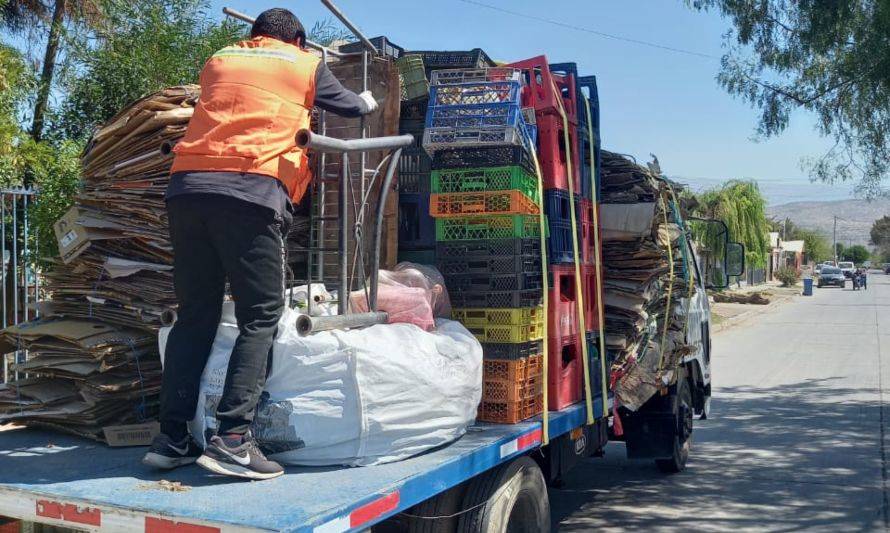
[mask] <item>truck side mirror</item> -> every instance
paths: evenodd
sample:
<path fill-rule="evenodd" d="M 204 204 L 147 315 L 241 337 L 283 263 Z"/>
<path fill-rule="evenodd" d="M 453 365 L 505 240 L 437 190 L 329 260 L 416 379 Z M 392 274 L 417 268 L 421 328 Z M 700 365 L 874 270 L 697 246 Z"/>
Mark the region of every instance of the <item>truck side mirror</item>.
<path fill-rule="evenodd" d="M 726 276 L 739 276 L 743 274 L 745 270 L 745 256 L 744 245 L 737 242 L 729 242 L 727 244 L 725 262 L 726 260 Z"/>

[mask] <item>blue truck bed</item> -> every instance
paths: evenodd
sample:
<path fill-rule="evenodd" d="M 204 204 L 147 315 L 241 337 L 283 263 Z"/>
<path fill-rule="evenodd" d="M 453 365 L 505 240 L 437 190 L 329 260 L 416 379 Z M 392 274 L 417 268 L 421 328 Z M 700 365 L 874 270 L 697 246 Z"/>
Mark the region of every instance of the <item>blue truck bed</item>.
<path fill-rule="evenodd" d="M 145 448 L 111 448 L 83 439 L 35 429 L 0 430 L 0 515 L 31 521 L 112 531 L 207 533 L 217 531 L 268 530 L 334 532 L 365 528 L 429 498 L 504 461 L 541 445 L 542 425 L 539 418 L 512 425 L 478 424 L 455 443 L 410 459 L 386 465 L 355 468 L 289 468 L 283 477 L 261 482 L 242 482 L 210 475 L 195 465 L 160 474 L 139 463 Z M 552 439 L 584 424 L 585 411 L 582 403 L 550 415 L 549 433 Z M 163 488 L 159 480 L 178 481 L 189 489 L 181 493 Z M 603 412 L 600 399 L 593 405 L 598 416 Z"/>

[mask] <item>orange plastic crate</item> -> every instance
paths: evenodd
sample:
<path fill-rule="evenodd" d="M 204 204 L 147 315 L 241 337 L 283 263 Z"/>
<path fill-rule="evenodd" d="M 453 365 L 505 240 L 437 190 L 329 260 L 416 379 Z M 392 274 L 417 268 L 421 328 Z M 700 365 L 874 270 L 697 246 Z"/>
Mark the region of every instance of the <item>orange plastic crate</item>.
<path fill-rule="evenodd" d="M 537 397 L 543 393 L 543 378 L 542 374 L 537 374 L 529 377 L 519 382 L 501 381 L 484 381 L 483 386 L 483 402 L 514 402 Z"/>
<path fill-rule="evenodd" d="M 430 215 L 437 218 L 458 217 L 464 217 L 474 215 L 534 215 L 540 213 L 540 206 L 520 191 L 516 190 L 492 191 L 460 193 L 432 194 L 430 198 Z"/>
<path fill-rule="evenodd" d="M 487 402 L 483 401 L 480 405 L 477 414 L 477 420 L 484 422 L 511 424 L 517 423 L 542 413 L 543 409 L 543 394 L 536 397 L 515 402 Z"/>
<path fill-rule="evenodd" d="M 521 382 L 531 376 L 542 374 L 543 364 L 543 355 L 536 355 L 525 358 L 513 360 L 483 360 L 483 381 L 496 381 Z"/>

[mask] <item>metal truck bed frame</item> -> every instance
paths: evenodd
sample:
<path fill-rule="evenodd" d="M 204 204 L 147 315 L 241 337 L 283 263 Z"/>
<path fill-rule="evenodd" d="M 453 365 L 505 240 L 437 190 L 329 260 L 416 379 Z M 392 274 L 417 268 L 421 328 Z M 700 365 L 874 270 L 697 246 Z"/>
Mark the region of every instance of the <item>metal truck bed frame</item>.
<path fill-rule="evenodd" d="M 34 522 L 101 531 L 128 531 L 200 533 L 257 530 L 332 532 L 364 529 L 508 460 L 542 446 L 542 426 L 540 417 L 513 425 L 478 424 L 452 444 L 406 460 L 379 466 L 310 468 L 290 467 L 282 477 L 262 482 L 238 481 L 210 474 L 195 465 L 160 473 L 139 463 L 145 448 L 112 448 L 84 439 L 36 429 L 14 429 L 0 432 L 0 515 Z M 584 403 L 551 413 L 549 430 L 551 440 L 585 424 Z M 178 481 L 189 489 L 180 492 L 162 488 L 161 480 Z M 595 404 L 598 417 L 602 415 L 602 403 Z"/>

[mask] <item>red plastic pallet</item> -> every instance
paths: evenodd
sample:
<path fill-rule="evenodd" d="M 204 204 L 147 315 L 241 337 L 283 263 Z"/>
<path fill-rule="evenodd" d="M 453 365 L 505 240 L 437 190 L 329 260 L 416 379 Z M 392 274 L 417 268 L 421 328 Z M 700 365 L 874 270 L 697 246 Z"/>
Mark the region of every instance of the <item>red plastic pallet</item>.
<path fill-rule="evenodd" d="M 581 400 L 582 396 L 583 365 L 582 358 L 582 344 L 584 335 L 580 334 L 564 337 L 548 337 L 548 409 L 553 411 L 562 409 Z"/>
<path fill-rule="evenodd" d="M 548 312 L 548 336 L 561 337 L 576 335 L 578 331 L 577 302 L 576 282 L 574 269 L 574 265 L 567 264 L 565 265 L 550 265 Z"/>
<path fill-rule="evenodd" d="M 538 134 L 538 154 L 542 175 L 544 188 L 550 188 L 568 190 L 568 173 L 567 156 L 565 147 L 564 124 L 561 117 L 550 115 L 536 115 Z M 569 124 L 569 139 L 572 162 L 573 194 L 581 194 L 581 176 L 582 172 L 579 163 L 579 159 L 577 135 L 577 128 Z"/>
<path fill-rule="evenodd" d="M 574 77 L 570 75 L 566 76 L 556 75 L 551 72 L 546 57 L 542 55 L 520 61 L 504 66 L 521 69 L 525 84 L 522 90 L 522 106 L 534 108 L 537 114 L 559 115 L 559 99 L 563 98 L 563 106 L 571 123 L 577 126 L 577 97 Z"/>

